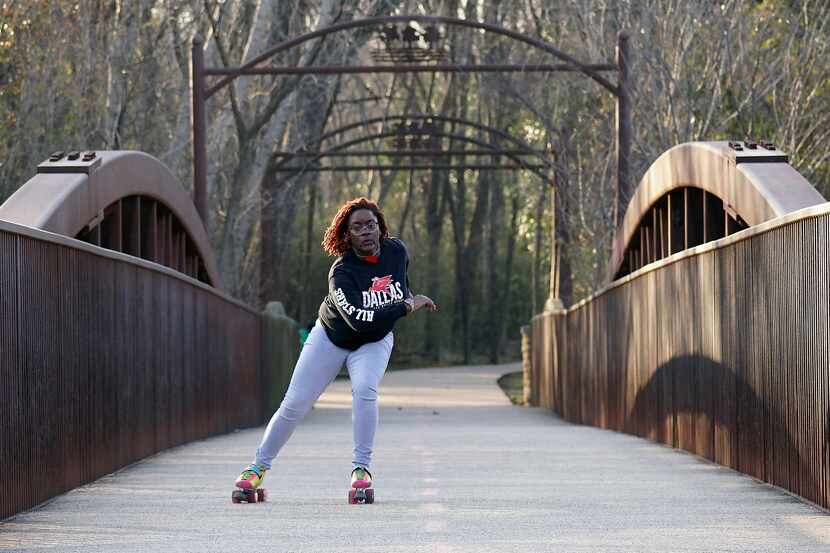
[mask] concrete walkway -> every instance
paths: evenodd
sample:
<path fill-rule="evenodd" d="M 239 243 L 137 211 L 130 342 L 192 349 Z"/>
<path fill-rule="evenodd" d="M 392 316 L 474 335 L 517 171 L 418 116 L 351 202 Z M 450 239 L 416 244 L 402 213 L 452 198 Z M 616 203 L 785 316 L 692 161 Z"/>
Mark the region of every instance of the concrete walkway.
<path fill-rule="evenodd" d="M 394 552 L 562 552 L 724 551 L 771 552 L 830 551 L 830 515 L 779 490 L 687 454 L 626 435 L 567 424 L 545 411 L 511 406 L 495 383 L 498 375 L 519 369 L 515 365 L 391 372 L 383 379 L 381 420 L 373 469 L 377 488 L 375 505 L 348 505 L 346 500 L 351 444 L 349 381 L 336 381 L 299 428 L 278 461 L 280 479 L 293 485 L 279 489 L 275 470 L 265 479 L 272 496 L 269 504 L 231 505 L 232 481 L 251 456 L 263 429 L 248 430 L 175 448 L 60 497 L 41 508 L 0 525 L 0 550 L 83 552 L 329 551 Z"/>

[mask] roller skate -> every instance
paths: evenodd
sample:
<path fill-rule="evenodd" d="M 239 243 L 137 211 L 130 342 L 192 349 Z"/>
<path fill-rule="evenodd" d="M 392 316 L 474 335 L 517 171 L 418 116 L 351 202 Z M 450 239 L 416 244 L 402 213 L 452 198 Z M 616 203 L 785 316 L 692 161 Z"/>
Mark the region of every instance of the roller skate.
<path fill-rule="evenodd" d="M 351 477 L 351 488 L 348 494 L 349 504 L 366 503 L 371 505 L 374 501 L 374 490 L 372 487 L 372 477 L 369 471 L 364 467 L 358 466 L 353 469 Z"/>
<path fill-rule="evenodd" d="M 235 482 L 237 489 L 232 492 L 232 503 L 237 504 L 244 502 L 249 503 L 265 502 L 267 498 L 267 490 L 260 487 L 267 470 L 256 464 L 251 464 L 242 472 Z"/>

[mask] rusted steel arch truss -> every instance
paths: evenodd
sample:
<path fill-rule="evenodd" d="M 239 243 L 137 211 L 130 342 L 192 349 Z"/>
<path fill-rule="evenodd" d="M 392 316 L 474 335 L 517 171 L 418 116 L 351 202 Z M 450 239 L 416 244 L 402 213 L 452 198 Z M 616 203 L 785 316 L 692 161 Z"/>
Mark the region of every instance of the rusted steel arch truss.
<path fill-rule="evenodd" d="M 552 182 L 552 176 L 545 171 L 554 169 L 554 161 L 550 152 L 533 148 L 521 140 L 493 127 L 460 118 L 436 115 L 413 114 L 372 118 L 356 123 L 349 124 L 324 134 L 305 151 L 294 152 L 278 151 L 273 154 L 275 161 L 272 170 L 278 173 L 298 174 L 305 171 L 416 170 L 528 170 L 541 178 Z M 321 148 L 322 143 L 354 129 L 368 127 L 377 123 L 397 122 L 401 124 L 412 121 L 441 122 L 476 129 L 509 143 L 514 148 L 508 149 L 497 143 L 480 140 L 463 135 L 444 131 L 439 127 L 423 132 L 412 133 L 393 130 L 379 132 L 343 142 L 329 148 Z M 428 139 L 444 138 L 477 146 L 482 150 L 466 150 L 462 149 L 448 150 L 437 148 L 370 150 L 350 151 L 350 147 L 383 138 L 397 138 L 414 135 Z M 317 162 L 324 158 L 365 156 L 410 157 L 411 161 L 409 165 L 360 164 L 332 166 L 321 166 Z M 468 157 L 488 156 L 496 160 L 491 163 L 451 163 L 441 160 L 451 157 Z M 431 163 L 414 164 L 414 158 L 431 158 Z M 305 160 L 302 165 L 287 166 L 292 160 Z M 535 164 L 524 160 L 528 155 L 539 161 Z M 504 156 L 513 162 L 505 165 L 499 161 Z"/>
<path fill-rule="evenodd" d="M 617 222 L 621 220 L 631 192 L 629 162 L 633 132 L 632 127 L 629 79 L 630 47 L 627 33 L 619 32 L 615 63 L 585 64 L 543 40 L 496 25 L 450 17 L 413 15 L 374 17 L 340 23 L 287 40 L 255 57 L 240 67 L 232 68 L 205 68 L 201 37 L 194 38 L 191 52 L 192 134 L 194 173 L 194 202 L 201 217 L 207 221 L 207 196 L 206 101 L 237 77 L 244 75 L 279 75 L 449 72 L 580 72 L 591 78 L 616 98 L 616 137 L 617 179 L 616 210 Z M 506 37 L 525 44 L 555 58 L 559 62 L 554 64 L 445 64 L 440 57 L 428 60 L 406 57 L 390 60 L 399 62 L 405 58 L 409 63 L 384 63 L 360 66 L 319 66 L 297 67 L 261 65 L 277 54 L 333 33 L 369 26 L 393 26 L 404 22 L 410 28 L 413 22 L 427 25 L 426 29 L 441 25 L 471 28 Z M 618 74 L 617 84 L 612 83 L 601 74 L 613 70 Z M 556 255 L 552 252 L 551 300 L 555 295 L 553 265 Z M 209 87 L 207 77 L 222 77 Z"/>
<path fill-rule="evenodd" d="M 617 150 L 618 210 L 623 211 L 625 201 L 630 196 L 628 166 L 631 140 L 631 119 L 628 83 L 629 40 L 627 33 L 621 32 L 618 37 L 617 56 L 615 63 L 585 64 L 543 40 L 496 25 L 450 17 L 413 15 L 402 15 L 368 18 L 337 24 L 287 40 L 264 52 L 238 68 L 206 68 L 204 64 L 201 39 L 197 37 L 193 41 L 191 82 L 193 103 L 194 190 L 196 207 L 204 219 L 206 209 L 206 146 L 205 101 L 240 75 L 282 75 L 367 73 L 458 72 L 582 72 L 617 98 Z M 526 44 L 552 56 L 561 63 L 557 64 L 421 64 L 416 63 L 357 66 L 297 67 L 259 66 L 277 54 L 333 33 L 369 26 L 379 26 L 412 22 L 433 25 L 446 25 L 473 28 L 503 36 Z M 618 71 L 618 81 L 616 85 L 604 77 L 602 72 Z M 222 76 L 220 80 L 211 86 L 206 83 L 209 76 Z"/>

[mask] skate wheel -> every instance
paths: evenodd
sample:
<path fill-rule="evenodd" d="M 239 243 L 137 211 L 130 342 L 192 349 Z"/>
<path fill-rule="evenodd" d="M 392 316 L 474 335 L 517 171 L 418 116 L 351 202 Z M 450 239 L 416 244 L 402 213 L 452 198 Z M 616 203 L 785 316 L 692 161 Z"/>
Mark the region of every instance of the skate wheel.
<path fill-rule="evenodd" d="M 355 498 L 355 489 L 351 489 L 348 493 L 348 500 L 349 504 L 355 504 L 358 502 Z"/>
<path fill-rule="evenodd" d="M 241 493 L 236 490 L 232 492 L 232 503 L 235 504 L 240 504 L 242 501 Z"/>
<path fill-rule="evenodd" d="M 365 492 L 365 502 L 369 504 L 373 504 L 374 502 L 374 491 L 372 488 L 368 488 Z"/>
<path fill-rule="evenodd" d="M 256 498 L 258 502 L 265 502 L 267 499 L 267 491 L 266 489 L 258 488 L 256 491 Z"/>
<path fill-rule="evenodd" d="M 257 503 L 258 497 L 256 490 L 247 490 L 246 493 L 246 499 L 248 503 Z"/>

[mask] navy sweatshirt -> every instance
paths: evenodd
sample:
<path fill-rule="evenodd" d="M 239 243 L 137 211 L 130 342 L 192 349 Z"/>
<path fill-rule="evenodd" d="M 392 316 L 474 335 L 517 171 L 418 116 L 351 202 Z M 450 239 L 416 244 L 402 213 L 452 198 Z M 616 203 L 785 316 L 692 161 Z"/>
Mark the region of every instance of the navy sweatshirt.
<path fill-rule="evenodd" d="M 392 330 L 396 321 L 407 314 L 404 301 L 409 295 L 409 283 L 407 273 L 409 258 L 406 247 L 401 240 L 394 238 L 383 240 L 376 264 L 360 258 L 351 250 L 333 262 L 329 272 L 329 292 L 319 308 L 319 318 L 330 340 L 339 347 L 351 350 L 357 349 L 364 344 L 380 340 Z"/>

